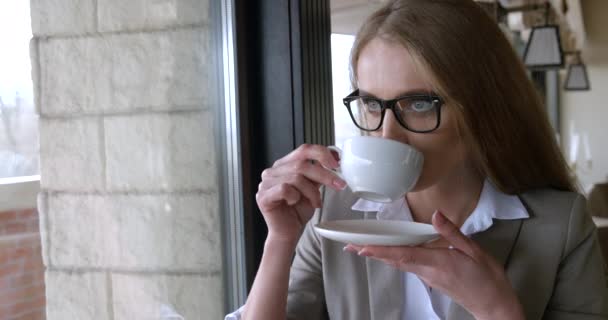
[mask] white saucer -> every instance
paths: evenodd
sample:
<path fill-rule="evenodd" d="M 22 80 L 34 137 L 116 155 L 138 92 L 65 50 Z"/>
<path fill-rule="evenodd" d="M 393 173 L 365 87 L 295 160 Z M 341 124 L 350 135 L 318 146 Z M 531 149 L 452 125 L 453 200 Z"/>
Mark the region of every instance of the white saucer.
<path fill-rule="evenodd" d="M 349 243 L 357 245 L 384 245 L 388 246 L 411 245 L 418 245 L 436 239 L 439 235 L 432 225 L 414 222 L 387 220 L 337 220 L 333 221 L 327 221 L 314 225 L 315 230 L 322 236 L 329 239 L 345 243 Z"/>

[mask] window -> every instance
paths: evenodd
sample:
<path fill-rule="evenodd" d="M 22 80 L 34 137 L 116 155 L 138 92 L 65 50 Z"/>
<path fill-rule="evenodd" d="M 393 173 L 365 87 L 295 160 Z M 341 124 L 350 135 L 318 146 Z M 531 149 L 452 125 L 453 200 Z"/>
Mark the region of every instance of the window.
<path fill-rule="evenodd" d="M 342 147 L 343 141 L 350 137 L 360 135 L 360 130 L 353 124 L 346 108 L 341 100 L 348 95 L 352 90 L 350 81 L 349 66 L 349 61 L 350 51 L 353 45 L 355 36 L 351 35 L 347 35 L 334 33 L 331 36 L 332 68 L 332 76 L 333 98 L 334 114 L 335 142 L 336 146 Z"/>
<path fill-rule="evenodd" d="M 2 49 L 0 59 L 0 179 L 21 176 L 30 176 L 38 174 L 38 132 L 37 123 L 38 117 L 34 106 L 33 89 L 29 48 L 29 42 L 32 36 L 29 1 L 2 1 L 0 5 L 0 41 Z"/>
<path fill-rule="evenodd" d="M 0 202 L 0 256 L 4 258 L 0 262 L 0 281 L 5 284 L 0 295 L 0 312 L 3 318 L 40 320 L 45 318 L 45 302 L 44 267 L 42 261 L 38 211 L 36 209 L 36 196 L 39 190 L 38 143 L 38 117 L 34 105 L 29 45 L 32 34 L 31 28 L 29 0 L 22 1 L 0 1 Z"/>

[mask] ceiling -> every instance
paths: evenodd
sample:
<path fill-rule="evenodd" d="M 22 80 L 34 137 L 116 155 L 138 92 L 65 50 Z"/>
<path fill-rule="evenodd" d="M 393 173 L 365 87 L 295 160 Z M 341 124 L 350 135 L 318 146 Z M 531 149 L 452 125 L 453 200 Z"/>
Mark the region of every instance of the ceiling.
<path fill-rule="evenodd" d="M 331 0 L 330 3 L 331 11 L 332 33 L 349 34 L 354 35 L 366 17 L 381 7 L 385 3 L 389 0 Z M 499 1 L 503 7 L 509 7 L 521 5 L 527 3 L 533 2 L 535 0 L 499 0 Z M 495 2 L 495 0 L 480 0 L 478 1 Z"/>
<path fill-rule="evenodd" d="M 330 0 L 331 14 L 331 23 L 332 33 L 349 34 L 354 35 L 362 23 L 369 15 L 382 6 L 388 0 Z"/>
<path fill-rule="evenodd" d="M 330 0 L 331 14 L 331 23 L 332 33 L 349 34 L 354 35 L 357 31 L 364 20 L 372 13 L 389 0 Z M 558 16 L 557 19 L 560 25 L 570 33 L 563 35 L 566 43 L 573 42 L 567 47 L 580 47 L 585 38 L 585 32 L 580 9 L 580 0 L 550 0 L 554 8 L 561 8 L 564 3 L 568 3 L 569 11 L 566 15 L 560 10 L 555 10 Z M 527 18 L 521 13 L 515 13 L 509 20 L 509 28 L 517 30 L 529 29 L 537 20 L 534 13 L 526 13 Z M 545 2 L 542 0 L 477 0 L 488 2 L 500 2 L 501 6 L 508 8 L 528 4 Z M 573 41 L 569 41 L 571 37 L 576 39 Z M 542 16 L 537 13 L 536 16 Z"/>

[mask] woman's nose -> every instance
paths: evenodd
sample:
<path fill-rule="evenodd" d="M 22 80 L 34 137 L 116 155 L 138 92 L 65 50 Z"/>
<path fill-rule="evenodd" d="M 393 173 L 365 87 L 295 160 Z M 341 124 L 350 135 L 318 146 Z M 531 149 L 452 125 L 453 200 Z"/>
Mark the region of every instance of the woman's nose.
<path fill-rule="evenodd" d="M 402 141 L 405 135 L 404 133 L 405 129 L 401 126 L 395 117 L 394 112 L 390 109 L 386 111 L 381 130 L 382 130 L 382 138 L 395 140 Z"/>

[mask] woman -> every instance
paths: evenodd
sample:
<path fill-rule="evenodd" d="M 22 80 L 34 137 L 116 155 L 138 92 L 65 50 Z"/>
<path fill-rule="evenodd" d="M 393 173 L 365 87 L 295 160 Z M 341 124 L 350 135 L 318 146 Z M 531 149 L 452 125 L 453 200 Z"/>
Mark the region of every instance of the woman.
<path fill-rule="evenodd" d="M 412 145 L 423 153 L 425 161 L 421 176 L 414 189 L 398 201 L 385 205 L 354 198 L 344 182 L 324 168 L 337 168 L 340 160 L 324 146 L 304 145 L 276 162 L 262 174 L 257 200 L 269 230 L 260 267 L 246 304 L 235 316 L 248 319 L 405 319 L 605 319 L 608 315 L 606 283 L 595 228 L 585 209 L 585 199 L 578 194 L 556 142 L 541 103 L 517 56 L 495 23 L 473 1 L 455 0 L 392 0 L 367 20 L 357 35 L 351 55 L 352 83 L 357 90 L 345 99 L 356 125 L 370 134 Z M 414 247 L 347 246 L 319 237 L 311 227 L 320 220 L 356 219 L 401 219 L 433 224 L 442 237 L 430 245 Z M 385 113 L 379 120 L 370 118 L 369 114 L 380 107 Z M 422 113 L 427 121 L 420 125 L 413 122 Z"/>

